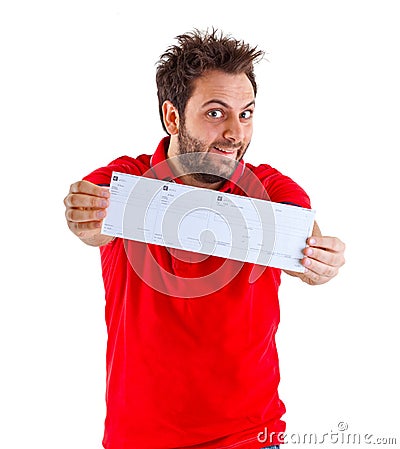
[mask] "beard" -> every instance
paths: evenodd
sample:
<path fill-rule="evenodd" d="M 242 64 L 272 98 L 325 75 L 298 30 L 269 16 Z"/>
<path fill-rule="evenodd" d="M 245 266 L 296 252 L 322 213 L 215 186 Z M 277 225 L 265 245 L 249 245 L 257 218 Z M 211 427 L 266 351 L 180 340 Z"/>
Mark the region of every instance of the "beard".
<path fill-rule="evenodd" d="M 206 144 L 199 139 L 192 137 L 188 132 L 184 122 L 181 122 L 178 138 L 179 152 L 179 163 L 185 174 L 189 175 L 197 181 L 206 184 L 211 184 L 220 183 L 230 178 L 234 172 L 247 149 L 249 144 L 245 145 L 241 142 L 235 144 L 225 141 L 216 141 L 209 145 Z M 237 158 L 233 159 L 225 156 L 209 152 L 213 147 L 222 148 L 228 150 L 237 150 Z"/>

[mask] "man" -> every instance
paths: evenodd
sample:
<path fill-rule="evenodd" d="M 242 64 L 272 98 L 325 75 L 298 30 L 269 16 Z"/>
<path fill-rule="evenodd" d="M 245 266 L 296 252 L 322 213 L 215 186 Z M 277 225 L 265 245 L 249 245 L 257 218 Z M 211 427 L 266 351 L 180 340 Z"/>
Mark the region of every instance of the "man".
<path fill-rule="evenodd" d="M 137 242 L 101 235 L 100 230 L 109 202 L 108 187 L 112 170 L 176 182 L 310 208 L 309 197 L 295 182 L 264 163 L 257 167 L 244 163 L 243 157 L 251 141 L 257 88 L 252 65 L 264 55 L 254 47 L 214 31 L 203 33 L 196 31 L 178 37 L 178 42 L 163 54 L 158 64 L 156 77 L 161 121 L 168 136 L 162 139 L 154 154 L 132 158 L 124 156 L 97 170 L 72 185 L 65 201 L 67 222 L 70 230 L 88 245 L 100 247 L 106 298 L 106 320 L 108 332 L 107 359 L 107 413 L 103 443 L 106 449 L 229 448 L 250 449 L 278 445 L 285 425 L 281 418 L 286 409 L 278 396 L 279 370 L 275 339 L 279 318 L 278 290 L 281 270 L 270 267 L 259 270 L 258 276 L 250 278 L 256 265 Z M 323 236 L 315 223 L 312 237 L 305 243 L 303 262 L 305 273 L 287 273 L 311 285 L 323 284 L 334 277 L 344 262 L 344 244 L 337 238 Z"/>

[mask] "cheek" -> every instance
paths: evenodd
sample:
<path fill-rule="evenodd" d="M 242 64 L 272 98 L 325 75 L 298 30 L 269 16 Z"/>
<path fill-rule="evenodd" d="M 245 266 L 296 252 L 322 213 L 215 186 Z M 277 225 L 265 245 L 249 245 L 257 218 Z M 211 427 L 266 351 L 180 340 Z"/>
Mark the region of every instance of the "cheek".
<path fill-rule="evenodd" d="M 247 141 L 250 141 L 252 137 L 253 131 L 253 125 L 252 123 L 248 125 L 245 130 L 245 137 Z"/>
<path fill-rule="evenodd" d="M 196 134 L 197 138 L 206 144 L 210 144 L 215 141 L 221 138 L 222 131 L 219 128 L 219 127 L 206 122 L 202 122 L 204 123 L 199 123 L 195 128 L 194 126 L 194 131 Z"/>

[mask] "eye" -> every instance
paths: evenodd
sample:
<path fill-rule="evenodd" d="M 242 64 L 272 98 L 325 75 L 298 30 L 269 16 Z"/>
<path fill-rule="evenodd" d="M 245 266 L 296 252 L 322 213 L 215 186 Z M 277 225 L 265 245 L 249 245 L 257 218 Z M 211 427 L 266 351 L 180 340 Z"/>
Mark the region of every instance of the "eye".
<path fill-rule="evenodd" d="M 240 117 L 244 119 L 248 119 L 252 117 L 253 111 L 251 110 L 247 110 L 243 112 L 240 115 Z"/>
<path fill-rule="evenodd" d="M 223 114 L 221 110 L 215 109 L 216 110 L 211 110 L 207 112 L 207 115 L 212 118 L 222 118 Z"/>

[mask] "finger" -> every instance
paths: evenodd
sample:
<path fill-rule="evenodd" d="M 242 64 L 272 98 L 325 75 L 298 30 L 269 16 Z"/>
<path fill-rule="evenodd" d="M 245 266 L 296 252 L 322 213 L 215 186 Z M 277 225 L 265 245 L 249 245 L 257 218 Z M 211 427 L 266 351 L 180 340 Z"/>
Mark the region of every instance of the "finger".
<path fill-rule="evenodd" d="M 101 224 L 102 226 L 102 221 L 82 222 L 77 222 L 67 221 L 68 226 L 71 231 L 79 237 L 83 237 L 87 236 L 91 234 L 96 234 L 100 232 Z"/>
<path fill-rule="evenodd" d="M 68 221 L 80 223 L 85 222 L 92 222 L 102 220 L 106 215 L 105 209 L 84 209 L 68 208 L 65 214 Z"/>
<path fill-rule="evenodd" d="M 307 239 L 307 244 L 313 247 L 321 248 L 332 251 L 337 252 L 344 252 L 345 248 L 345 244 L 341 240 L 336 237 L 322 236 L 312 236 Z"/>
<path fill-rule="evenodd" d="M 65 198 L 64 203 L 66 207 L 75 208 L 84 208 L 103 209 L 108 207 L 109 203 L 107 199 L 96 196 L 88 195 L 90 194 L 75 193 L 71 193 Z"/>
<path fill-rule="evenodd" d="M 334 266 L 328 265 L 317 260 L 306 257 L 301 260 L 301 264 L 309 271 L 315 273 L 316 275 L 328 278 L 331 278 L 337 275 L 338 271 L 338 267 Z"/>
<path fill-rule="evenodd" d="M 331 278 L 322 276 L 312 271 L 306 269 L 306 271 L 302 274 L 301 279 L 305 282 L 311 285 L 320 285 L 325 283 L 329 281 Z"/>
<path fill-rule="evenodd" d="M 81 193 L 100 197 L 107 198 L 111 195 L 108 188 L 102 187 L 90 182 L 85 180 L 82 180 L 74 183 L 70 186 L 70 193 Z"/>
<path fill-rule="evenodd" d="M 318 261 L 325 264 L 332 266 L 341 267 L 344 263 L 344 258 L 343 253 L 339 252 L 329 251 L 329 250 L 312 247 L 306 247 L 303 252 L 307 257 Z"/>

